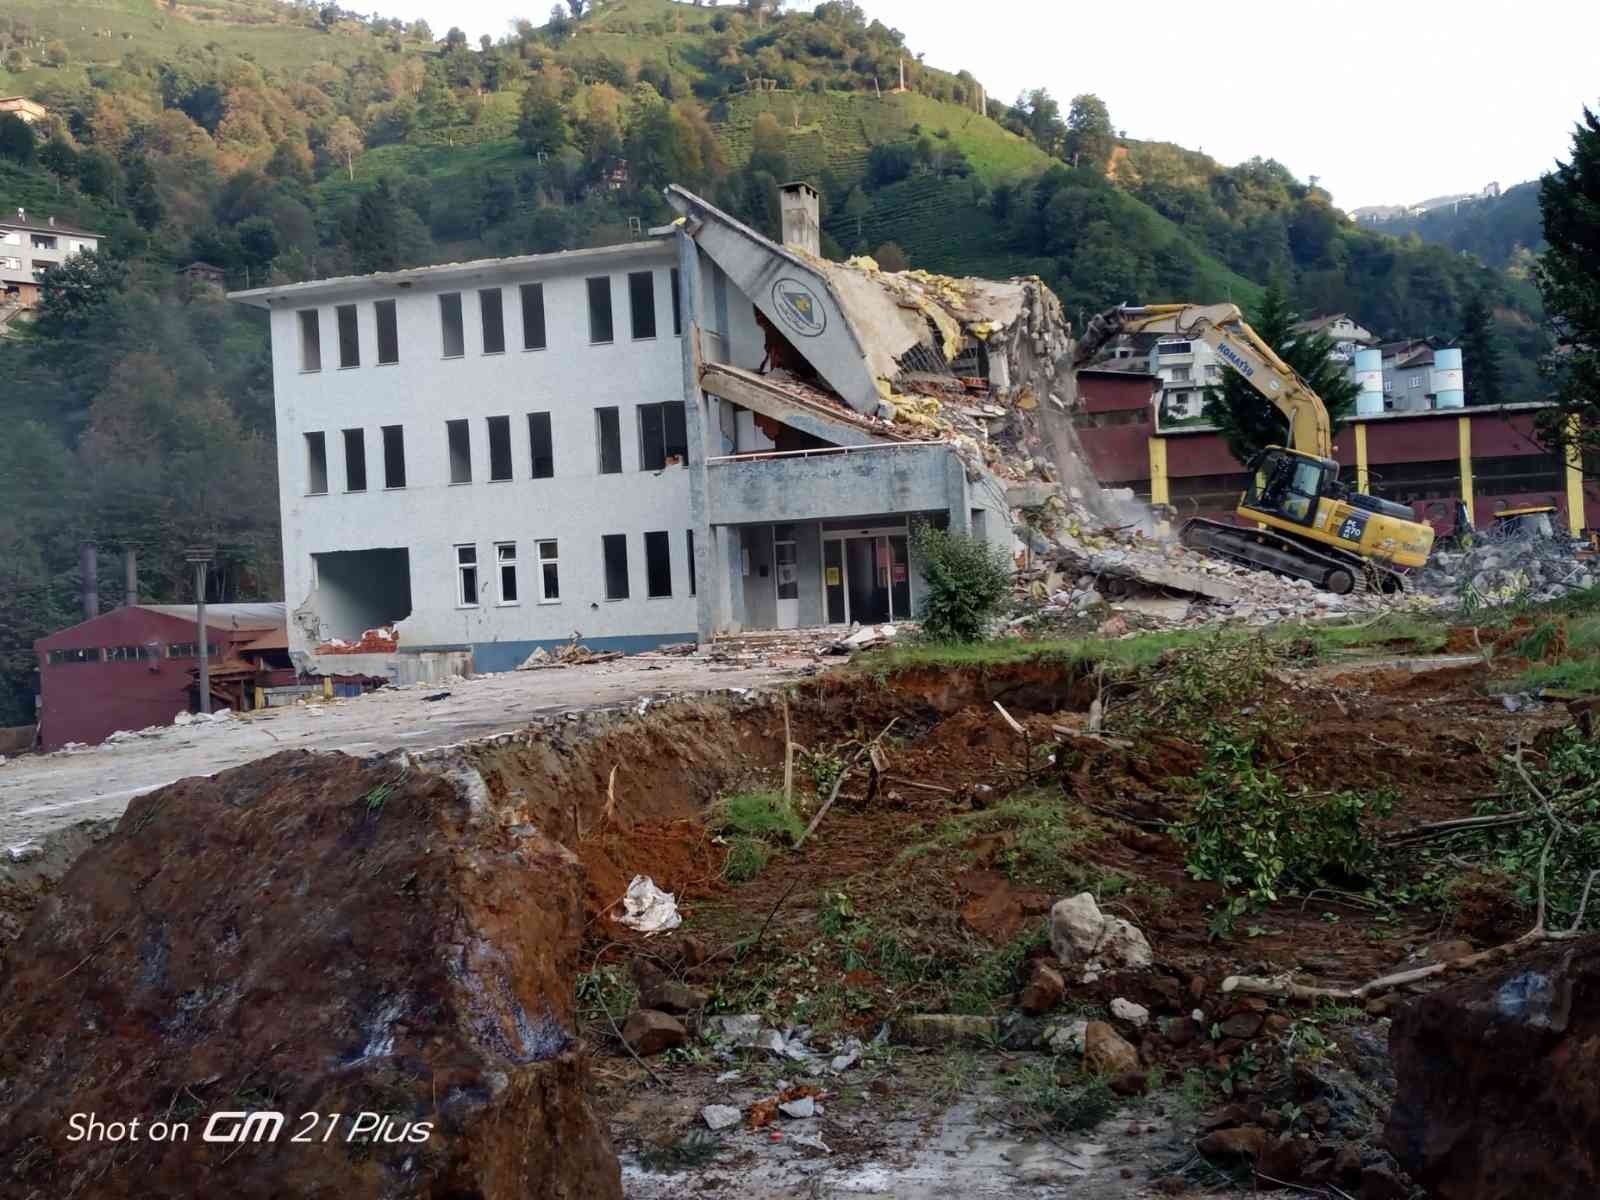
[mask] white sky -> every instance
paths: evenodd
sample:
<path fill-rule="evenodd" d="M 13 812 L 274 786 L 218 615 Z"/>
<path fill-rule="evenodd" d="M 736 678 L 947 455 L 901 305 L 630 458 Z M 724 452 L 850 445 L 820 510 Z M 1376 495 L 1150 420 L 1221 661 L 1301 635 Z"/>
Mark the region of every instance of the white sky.
<path fill-rule="evenodd" d="M 997 99 L 1012 100 L 1025 88 L 1045 86 L 1066 106 L 1072 94 L 1094 92 L 1107 102 L 1115 125 L 1132 137 L 1176 142 L 1232 164 L 1258 154 L 1283 161 L 1302 181 L 1315 174 L 1341 207 L 1414 202 L 1439 194 L 1477 190 L 1492 179 L 1507 185 L 1537 177 L 1568 152 L 1570 133 L 1583 105 L 1600 106 L 1600 3 L 1595 0 L 1334 0 L 1229 0 L 1216 4 L 1175 3 L 1170 0 L 860 0 L 868 15 L 902 30 L 931 67 L 971 70 Z M 551 0 L 382 0 L 382 10 L 409 19 L 425 17 L 438 37 L 452 25 L 498 38 L 516 16 L 546 20 Z"/>

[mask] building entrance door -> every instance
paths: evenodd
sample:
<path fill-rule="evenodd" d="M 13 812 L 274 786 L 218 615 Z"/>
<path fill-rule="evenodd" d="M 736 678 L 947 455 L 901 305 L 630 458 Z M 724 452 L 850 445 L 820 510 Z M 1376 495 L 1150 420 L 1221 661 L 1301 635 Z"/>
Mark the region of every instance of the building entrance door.
<path fill-rule="evenodd" d="M 873 624 L 909 619 L 912 605 L 907 537 L 903 532 L 882 534 L 825 536 L 823 563 L 827 618 L 830 624 Z"/>
<path fill-rule="evenodd" d="M 776 627 L 780 629 L 793 629 L 799 626 L 799 583 L 796 539 L 793 525 L 776 525 L 774 529 L 774 569 L 776 593 Z"/>

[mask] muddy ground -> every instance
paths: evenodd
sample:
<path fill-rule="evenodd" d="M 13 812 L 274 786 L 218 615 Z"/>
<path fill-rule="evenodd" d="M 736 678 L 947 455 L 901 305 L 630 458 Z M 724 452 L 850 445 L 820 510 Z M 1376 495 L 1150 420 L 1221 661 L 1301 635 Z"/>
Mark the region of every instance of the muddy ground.
<path fill-rule="evenodd" d="M 1347 1145 L 1343 1193 L 1336 1174 L 1312 1195 L 1384 1195 L 1382 1178 L 1362 1192 L 1360 1169 L 1392 1170 L 1377 1143 L 1384 1105 L 1386 1013 L 1395 1000 L 1323 1009 L 1220 996 L 1220 981 L 1237 972 L 1351 985 L 1463 942 L 1489 946 L 1528 925 L 1502 880 L 1458 870 L 1447 896 L 1437 889 L 1432 857 L 1396 855 L 1381 876 L 1297 890 L 1212 936 L 1222 889 L 1189 877 L 1183 848 L 1166 831 L 1192 795 L 1184 783 L 1204 766 L 1194 729 L 1148 710 L 1152 697 L 1107 685 L 1081 667 L 1038 665 L 913 671 L 882 680 L 859 668 L 806 684 L 791 710 L 799 816 L 808 820 L 821 800 L 819 754 L 838 762 L 881 734 L 882 774 L 855 768 L 812 838 L 799 851 L 778 849 L 754 880 L 730 884 L 721 870 L 729 846 L 695 810 L 656 803 L 651 820 L 606 822 L 581 836 L 577 851 L 591 868 L 591 970 L 579 986 L 592 1040 L 602 1049 L 599 1102 L 623 1156 L 629 1196 L 1205 1195 L 1241 1184 L 1268 1187 L 1237 1160 L 1195 1149 L 1210 1118 L 1236 1103 L 1231 1119 L 1314 1145 L 1325 1160 Z M 1502 753 L 1571 721 L 1562 703 L 1525 702 L 1511 712 L 1483 655 L 1407 656 L 1403 645 L 1276 665 L 1263 685 L 1217 721 L 1266 720 L 1259 758 L 1295 790 L 1384 792 L 1394 800 L 1377 833 L 1468 815 L 1499 787 Z M 1072 983 L 1055 1016 L 1105 1018 L 1113 998 L 1136 999 L 1156 1016 L 1146 1029 L 1118 1026 L 1139 1048 L 1150 1094 L 1119 1098 L 1104 1120 L 1075 1131 L 1042 1116 L 1037 1099 L 1052 1056 L 1018 1048 L 1016 998 L 1032 959 L 1047 956 L 1047 910 L 1057 898 L 1085 890 L 1144 930 L 1156 951 L 1154 975 Z M 712 1013 L 757 1013 L 779 1031 L 801 1026 L 815 1060 L 721 1050 L 702 1040 L 644 1063 L 627 1057 L 615 1032 L 650 981 L 666 975 L 703 991 Z M 782 788 L 783 713 L 765 704 L 743 716 L 745 761 L 726 787 Z M 635 871 L 677 894 L 683 927 L 647 940 L 617 924 L 615 904 Z M 933 1048 L 898 1045 L 897 1019 L 914 1012 L 990 1014 L 1000 1022 L 993 1037 Z M 752 1105 L 798 1083 L 824 1090 L 823 1115 L 751 1128 Z M 1306 1043 L 1326 1070 L 1362 1083 L 1308 1083 L 1294 1073 Z M 710 1103 L 738 1105 L 740 1124 L 709 1136 L 700 1109 Z M 836 1074 L 825 1063 L 855 1038 L 870 1046 L 860 1062 Z M 1088 710 L 1098 697 L 1107 717 L 1091 734 Z M 1318 1103 L 1372 1087 L 1361 1103 Z"/>

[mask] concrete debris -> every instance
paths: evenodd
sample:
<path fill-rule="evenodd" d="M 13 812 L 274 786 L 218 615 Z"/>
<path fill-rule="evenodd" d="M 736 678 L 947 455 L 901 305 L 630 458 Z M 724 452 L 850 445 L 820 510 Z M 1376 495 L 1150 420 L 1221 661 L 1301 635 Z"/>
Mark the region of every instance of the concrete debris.
<path fill-rule="evenodd" d="M 1418 577 L 1418 586 L 1425 592 L 1442 597 L 1469 598 L 1482 605 L 1497 606 L 1521 600 L 1542 602 L 1557 599 L 1569 591 L 1590 588 L 1600 581 L 1600 560 L 1576 555 L 1572 543 L 1564 539 L 1498 539 L 1485 535 L 1467 551 L 1436 550 Z"/>
<path fill-rule="evenodd" d="M 944 1046 L 962 1043 L 992 1044 L 998 1027 L 993 1017 L 956 1014 L 909 1014 L 896 1019 L 894 1029 L 896 1039 L 909 1044 L 927 1046 Z"/>
<path fill-rule="evenodd" d="M 648 935 L 676 929 L 682 922 L 673 893 L 662 892 L 649 876 L 634 876 L 623 898 L 624 913 L 615 919 L 620 923 Z"/>
<path fill-rule="evenodd" d="M 1113 1017 L 1135 1028 L 1143 1028 L 1150 1020 L 1149 1010 L 1145 1007 L 1121 997 L 1112 999 L 1109 1008 Z"/>
<path fill-rule="evenodd" d="M 830 1069 L 836 1073 L 845 1071 L 858 1062 L 865 1051 L 865 1046 L 858 1038 L 851 1037 L 846 1039 L 835 1048 L 837 1052 L 830 1061 Z"/>
<path fill-rule="evenodd" d="M 738 1124 L 742 1116 L 742 1110 L 736 1106 L 711 1104 L 702 1108 L 701 1115 L 707 1127 L 715 1133 Z"/>
<path fill-rule="evenodd" d="M 808 1095 L 800 1097 L 795 1100 L 780 1104 L 779 1109 L 784 1115 L 793 1119 L 807 1119 L 817 1115 L 818 1109 L 814 1097 Z"/>
<path fill-rule="evenodd" d="M 889 644 L 895 641 L 899 634 L 897 626 L 889 624 L 874 626 L 866 626 L 844 638 L 837 641 L 829 648 L 828 653 L 836 655 L 853 653 L 858 651 Z"/>
<path fill-rule="evenodd" d="M 1051 910 L 1050 938 L 1052 950 L 1063 964 L 1080 969 L 1083 977 L 1097 976 L 1107 970 L 1137 969 L 1149 966 L 1153 960 L 1152 950 L 1142 932 L 1126 919 L 1102 915 L 1091 893 L 1086 892 L 1057 902 Z"/>
<path fill-rule="evenodd" d="M 1069 1022 L 1049 1028 L 1044 1035 L 1044 1042 L 1054 1054 L 1061 1055 L 1073 1054 L 1080 1055 L 1084 1052 L 1088 1021 L 1084 1019 L 1076 1019 Z"/>
<path fill-rule="evenodd" d="M 515 670 L 522 671 L 565 668 L 611 661 L 625 657 L 621 651 L 595 652 L 575 639 L 558 648 L 553 654 L 542 648 L 536 648 Z"/>
<path fill-rule="evenodd" d="M 393 624 L 365 630 L 357 641 L 351 642 L 338 638 L 334 638 L 317 646 L 315 653 L 335 655 L 378 654 L 393 654 L 399 650 L 399 638 L 397 629 Z"/>

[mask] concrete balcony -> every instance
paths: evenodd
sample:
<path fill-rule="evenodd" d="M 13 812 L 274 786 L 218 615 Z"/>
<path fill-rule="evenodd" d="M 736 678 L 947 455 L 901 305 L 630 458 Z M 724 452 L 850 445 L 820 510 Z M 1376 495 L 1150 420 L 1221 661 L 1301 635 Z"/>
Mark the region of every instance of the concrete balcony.
<path fill-rule="evenodd" d="M 900 442 L 799 451 L 708 458 L 708 513 L 710 525 L 796 522 L 868 514 L 918 513 L 953 509 L 964 514 L 967 492 L 964 466 L 949 445 L 943 442 Z"/>

